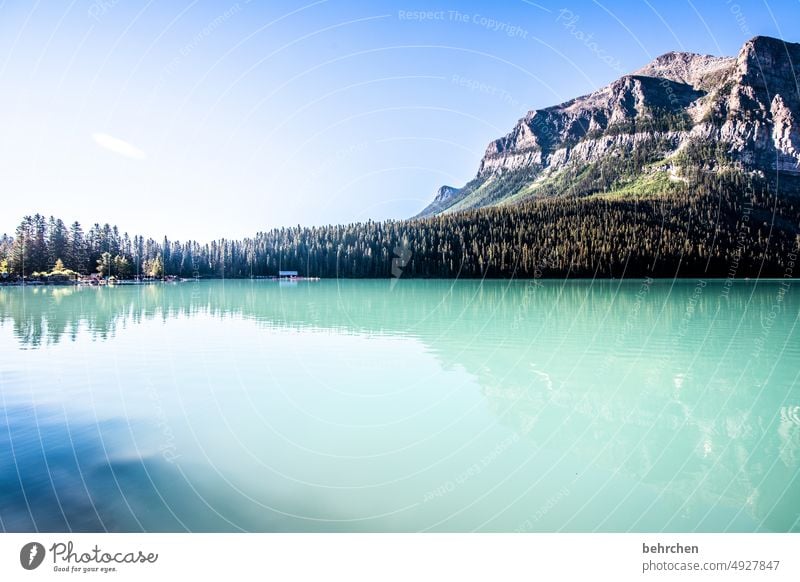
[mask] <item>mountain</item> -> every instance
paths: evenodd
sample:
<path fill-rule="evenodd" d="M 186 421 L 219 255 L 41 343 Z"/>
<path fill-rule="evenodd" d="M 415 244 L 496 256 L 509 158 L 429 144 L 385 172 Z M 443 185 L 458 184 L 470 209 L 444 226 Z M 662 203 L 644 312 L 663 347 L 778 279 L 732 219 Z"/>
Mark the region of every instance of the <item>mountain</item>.
<path fill-rule="evenodd" d="M 444 185 L 418 218 L 478 208 L 509 205 L 528 200 L 568 196 L 630 199 L 673 193 L 692 185 L 701 174 L 738 175 L 741 182 L 756 180 L 780 185 L 781 191 L 790 196 L 800 191 L 800 45 L 760 35 L 745 43 L 736 57 L 719 57 L 681 52 L 666 53 L 638 70 L 594 92 L 548 108 L 532 111 L 519 120 L 508 134 L 489 143 L 475 177 L 460 189 Z"/>

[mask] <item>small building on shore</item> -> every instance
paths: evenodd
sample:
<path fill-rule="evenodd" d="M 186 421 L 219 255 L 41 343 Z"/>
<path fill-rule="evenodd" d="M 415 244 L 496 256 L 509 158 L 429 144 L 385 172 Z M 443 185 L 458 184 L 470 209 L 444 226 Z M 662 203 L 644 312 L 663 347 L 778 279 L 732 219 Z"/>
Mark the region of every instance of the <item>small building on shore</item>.
<path fill-rule="evenodd" d="M 280 270 L 279 271 L 279 278 L 284 279 L 293 279 L 298 278 L 298 271 Z"/>

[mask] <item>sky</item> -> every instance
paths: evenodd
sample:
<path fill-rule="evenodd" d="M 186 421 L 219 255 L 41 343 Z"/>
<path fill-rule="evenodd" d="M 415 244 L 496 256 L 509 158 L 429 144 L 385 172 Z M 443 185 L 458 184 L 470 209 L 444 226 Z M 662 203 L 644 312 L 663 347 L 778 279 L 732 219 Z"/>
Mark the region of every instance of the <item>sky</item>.
<path fill-rule="evenodd" d="M 590 92 L 672 50 L 734 56 L 747 39 L 761 34 L 800 42 L 800 1 L 694 0 L 618 2 L 506 0 L 502 2 L 299 0 L 180 1 L 76 0 L 59 2 L 0 0 L 0 232 L 12 234 L 21 216 L 38 212 L 87 225 L 109 222 L 132 234 L 179 239 L 239 238 L 275 227 L 408 218 L 423 209 L 442 184 L 460 186 L 473 177 L 488 142 L 509 132 L 527 110 L 550 106 Z"/>

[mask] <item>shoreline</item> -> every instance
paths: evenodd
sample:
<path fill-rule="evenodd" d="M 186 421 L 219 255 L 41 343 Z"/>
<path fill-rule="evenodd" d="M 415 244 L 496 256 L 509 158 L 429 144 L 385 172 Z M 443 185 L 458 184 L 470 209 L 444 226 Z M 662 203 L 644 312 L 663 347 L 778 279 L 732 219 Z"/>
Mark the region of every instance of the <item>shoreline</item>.
<path fill-rule="evenodd" d="M 263 281 L 285 283 L 328 281 L 451 281 L 461 281 L 533 282 L 565 282 L 569 281 L 584 282 L 634 282 L 639 283 L 644 279 L 660 282 L 704 281 L 711 283 L 737 282 L 741 283 L 758 282 L 800 281 L 800 277 L 748 277 L 734 278 L 689 276 L 671 277 L 637 276 L 627 277 L 598 278 L 586 277 L 513 277 L 509 278 L 495 277 L 459 277 L 455 278 L 435 277 L 405 277 L 401 279 L 390 277 L 342 277 L 325 279 L 318 277 L 301 277 L 289 279 L 274 277 L 219 277 L 185 278 L 174 280 L 154 280 L 142 281 L 124 280 L 112 282 L 93 283 L 69 281 L 65 282 L 0 282 L 0 288 L 9 287 L 108 287 L 207 282 L 216 281 Z"/>

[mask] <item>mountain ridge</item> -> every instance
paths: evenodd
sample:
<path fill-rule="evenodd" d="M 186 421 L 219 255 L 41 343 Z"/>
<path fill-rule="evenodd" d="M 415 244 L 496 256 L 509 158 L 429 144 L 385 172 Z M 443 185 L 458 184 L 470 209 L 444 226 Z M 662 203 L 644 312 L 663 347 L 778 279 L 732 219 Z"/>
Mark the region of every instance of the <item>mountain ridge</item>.
<path fill-rule="evenodd" d="M 550 107 L 529 111 L 509 133 L 489 143 L 474 178 L 461 188 L 443 187 L 418 217 L 514 203 L 543 196 L 610 194 L 626 188 L 628 183 L 645 178 L 668 183 L 684 181 L 702 163 L 707 171 L 721 171 L 733 168 L 751 177 L 777 173 L 800 177 L 800 90 L 797 79 L 800 72 L 800 45 L 761 35 L 746 41 L 735 58 L 672 51 L 659 56 L 646 65 L 593 92 Z M 638 168 L 609 180 L 588 182 L 576 189 L 569 177 L 593 166 L 602 166 L 613 173 L 614 158 L 629 158 L 644 148 L 656 153 L 648 163 L 660 162 L 657 168 Z M 722 157 L 710 165 L 701 159 L 677 164 L 683 153 L 713 143 L 724 148 Z"/>

